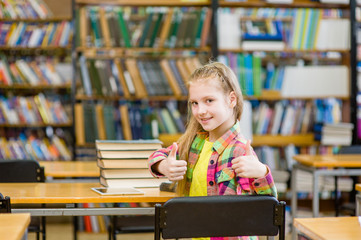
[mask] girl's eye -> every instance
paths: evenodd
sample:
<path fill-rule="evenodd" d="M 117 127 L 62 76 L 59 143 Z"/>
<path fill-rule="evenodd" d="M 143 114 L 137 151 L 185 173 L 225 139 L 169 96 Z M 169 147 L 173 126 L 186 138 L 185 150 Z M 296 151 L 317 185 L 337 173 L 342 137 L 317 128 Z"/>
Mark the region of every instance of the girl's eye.
<path fill-rule="evenodd" d="M 193 106 L 195 106 L 199 103 L 195 102 L 191 102 L 192 107 Z"/>
<path fill-rule="evenodd" d="M 209 103 L 213 102 L 213 99 L 207 99 L 206 102 Z"/>

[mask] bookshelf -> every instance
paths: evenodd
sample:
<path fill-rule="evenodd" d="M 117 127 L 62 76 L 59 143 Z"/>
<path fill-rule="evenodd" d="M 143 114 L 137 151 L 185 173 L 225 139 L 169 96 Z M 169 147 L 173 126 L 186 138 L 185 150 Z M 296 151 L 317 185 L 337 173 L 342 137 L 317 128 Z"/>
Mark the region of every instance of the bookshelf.
<path fill-rule="evenodd" d="M 246 1 L 220 1 L 217 13 L 218 25 L 232 27 L 218 29 L 218 60 L 231 66 L 239 77 L 241 86 L 243 86 L 245 98 L 252 103 L 253 115 L 253 140 L 252 144 L 261 160 L 280 169 L 275 170 L 289 170 L 293 161 L 292 156 L 298 153 L 329 153 L 335 151 L 334 147 L 321 145 L 314 128 L 315 122 L 340 121 L 356 123 L 354 88 L 355 79 L 354 74 L 353 54 L 355 50 L 352 35 L 353 17 L 351 13 L 355 6 L 348 4 L 324 4 L 314 1 L 303 1 L 295 0 L 290 4 L 272 4 L 265 1 L 250 0 Z M 341 34 L 347 37 L 334 41 L 329 40 L 334 38 L 327 35 L 330 31 L 326 30 L 328 24 L 342 25 L 345 32 Z M 343 72 L 334 82 L 331 77 L 322 77 L 328 73 L 330 68 L 339 73 Z M 323 79 L 331 80 L 318 87 L 316 82 Z M 335 115 L 326 114 L 331 118 L 326 118 L 325 109 L 332 109 L 329 113 L 338 113 Z M 288 84 L 293 87 L 287 89 Z M 279 123 L 279 114 L 282 119 Z"/>
<path fill-rule="evenodd" d="M 71 67 L 69 59 L 71 47 L 71 41 L 73 33 L 70 12 L 71 5 L 54 8 L 55 1 L 50 0 L 46 1 L 30 0 L 20 2 L 2 1 L 0 12 L 0 19 L 2 23 L 0 27 L 0 69 L 1 75 L 0 92 L 0 119 L 1 143 L 2 149 L 0 159 L 67 160 L 72 160 L 73 138 L 72 132 L 73 123 L 71 115 L 72 109 L 71 100 Z"/>
<path fill-rule="evenodd" d="M 75 121 L 76 148 L 86 148 L 93 147 L 95 138 L 100 136 L 104 139 L 139 139 L 156 138 L 161 134 L 172 137 L 183 131 L 186 112 L 187 89 L 185 87 L 185 79 L 196 67 L 207 61 L 211 55 L 212 49 L 210 42 L 212 13 L 209 1 L 101 1 L 74 1 L 74 22 L 79 30 L 75 36 L 75 51 L 77 56 L 74 60 L 76 73 L 73 81 L 77 87 L 74 94 L 75 118 L 79 125 Z M 116 125 L 112 136 L 103 133 L 107 131 L 99 124 L 100 130 L 89 135 L 84 121 L 91 118 L 85 114 L 93 111 L 95 116 L 92 124 L 98 124 L 103 121 L 105 126 Z M 116 117 L 110 118 L 105 116 L 105 107 Z M 100 75 L 98 79 L 92 76 Z M 190 30 L 186 32 L 187 25 Z"/>

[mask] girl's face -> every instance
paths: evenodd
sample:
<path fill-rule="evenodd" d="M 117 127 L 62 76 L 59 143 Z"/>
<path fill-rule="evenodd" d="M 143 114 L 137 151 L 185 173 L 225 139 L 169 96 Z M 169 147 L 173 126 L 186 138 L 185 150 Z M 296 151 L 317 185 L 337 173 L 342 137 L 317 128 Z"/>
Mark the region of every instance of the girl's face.
<path fill-rule="evenodd" d="M 233 126 L 235 122 L 233 114 L 233 109 L 236 104 L 236 97 L 233 91 L 226 96 L 223 92 L 218 81 L 213 79 L 206 79 L 208 80 L 195 81 L 190 84 L 189 91 L 189 100 L 191 104 L 192 114 L 201 125 L 203 129 L 209 132 L 209 141 L 214 142 Z"/>

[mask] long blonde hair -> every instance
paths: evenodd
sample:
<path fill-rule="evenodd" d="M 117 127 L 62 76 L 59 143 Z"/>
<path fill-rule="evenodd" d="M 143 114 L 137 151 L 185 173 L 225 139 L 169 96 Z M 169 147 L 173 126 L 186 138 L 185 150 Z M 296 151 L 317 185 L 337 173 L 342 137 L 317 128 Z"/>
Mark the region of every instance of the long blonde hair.
<path fill-rule="evenodd" d="M 190 77 L 187 83 L 188 90 L 191 83 L 196 81 L 203 80 L 207 81 L 211 79 L 217 79 L 225 95 L 227 95 L 233 91 L 237 99 L 236 104 L 234 108 L 234 112 L 235 122 L 240 119 L 242 114 L 243 108 L 243 98 L 239 83 L 237 78 L 233 71 L 230 68 L 223 64 L 218 62 L 211 62 L 195 70 Z M 184 134 L 179 138 L 178 143 L 179 155 L 180 159 L 188 161 L 188 157 L 191 145 L 198 132 L 205 131 L 199 123 L 191 113 L 191 107 L 188 103 L 188 121 L 186 130 Z M 183 180 L 178 182 L 177 192 L 181 195 L 184 195 L 186 179 L 186 176 Z"/>

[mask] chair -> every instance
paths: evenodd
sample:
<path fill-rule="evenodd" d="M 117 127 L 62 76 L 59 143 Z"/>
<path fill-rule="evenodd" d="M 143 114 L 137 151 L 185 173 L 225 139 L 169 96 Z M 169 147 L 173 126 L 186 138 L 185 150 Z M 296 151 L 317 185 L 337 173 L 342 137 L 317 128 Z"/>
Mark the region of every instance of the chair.
<path fill-rule="evenodd" d="M 6 196 L 5 199 L 1 193 L 0 194 L 0 213 L 11 213 L 11 208 L 10 197 Z"/>
<path fill-rule="evenodd" d="M 0 182 L 4 183 L 19 182 L 44 182 L 45 180 L 44 168 L 40 166 L 38 162 L 33 160 L 0 160 Z M 45 217 L 31 217 L 31 222 L 28 228 L 29 232 L 36 232 L 37 240 L 41 239 L 40 238 L 40 232 L 42 235 L 42 239 L 45 240 L 46 238 L 46 221 Z"/>
<path fill-rule="evenodd" d="M 161 233 L 164 239 L 175 238 L 214 237 L 249 236 L 275 236 L 279 233 L 279 240 L 285 240 L 285 202 L 279 202 L 275 197 L 262 195 L 231 195 L 226 196 L 190 197 L 179 197 L 168 200 L 164 205 L 156 204 L 155 209 L 155 240 L 160 240 Z"/>
<path fill-rule="evenodd" d="M 339 206 L 338 188 L 338 184 L 337 181 L 338 177 L 336 176 L 334 177 L 335 183 L 335 215 L 338 216 L 340 208 L 351 212 L 351 214 L 354 214 L 356 209 L 355 205 L 355 201 L 357 192 L 355 188 L 356 183 L 358 183 L 358 176 L 351 176 L 353 188 L 349 195 L 350 197 L 350 203 L 342 206 Z M 361 154 L 361 146 L 359 145 L 352 145 L 350 146 L 342 146 L 339 151 L 338 154 Z"/>

